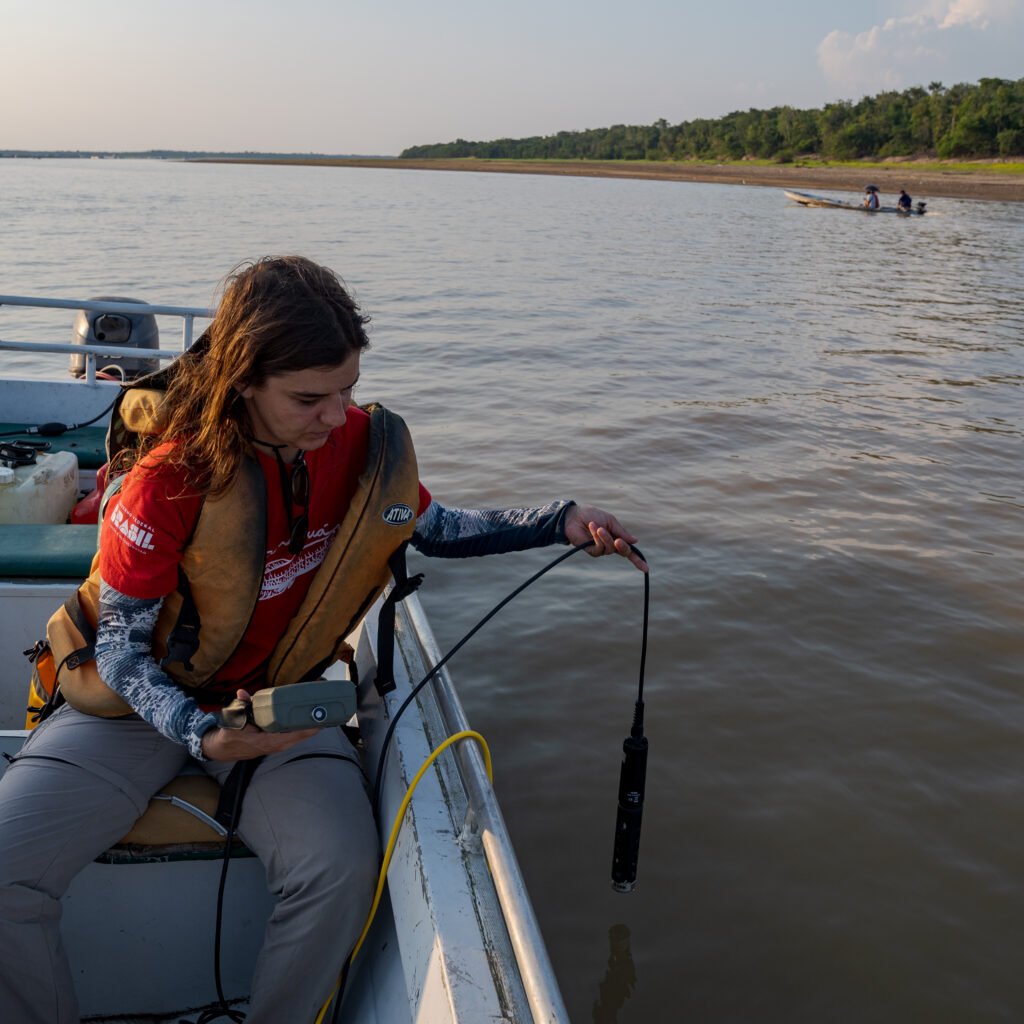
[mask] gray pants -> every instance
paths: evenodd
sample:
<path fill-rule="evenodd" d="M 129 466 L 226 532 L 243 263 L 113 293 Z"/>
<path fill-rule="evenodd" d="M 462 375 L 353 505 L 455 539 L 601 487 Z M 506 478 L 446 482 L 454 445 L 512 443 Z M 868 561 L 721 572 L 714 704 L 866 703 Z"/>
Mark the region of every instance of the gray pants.
<path fill-rule="evenodd" d="M 71 974 L 59 932 L 61 898 L 75 874 L 127 833 L 150 799 L 188 761 L 188 752 L 137 717 L 110 720 L 84 715 L 65 705 L 31 735 L 22 753 L 34 755 L 14 762 L 0 781 L 0 1016 L 11 1024 L 76 1024 L 80 1018 Z M 251 778 L 237 832 L 265 866 L 270 890 L 279 898 L 266 930 L 250 998 L 247 1024 L 281 1024 L 285 1021 L 314 1021 L 364 923 L 380 866 L 377 835 L 362 776 L 356 764 L 331 757 L 298 758 L 317 753 L 357 756 L 340 730 L 332 729 L 264 760 Z M 233 763 L 206 762 L 205 770 L 222 783 Z M 153 964 L 153 971 L 175 970 L 173 964 Z M 110 964 L 112 984 L 119 965 Z M 208 923 L 196 924 L 205 935 Z"/>

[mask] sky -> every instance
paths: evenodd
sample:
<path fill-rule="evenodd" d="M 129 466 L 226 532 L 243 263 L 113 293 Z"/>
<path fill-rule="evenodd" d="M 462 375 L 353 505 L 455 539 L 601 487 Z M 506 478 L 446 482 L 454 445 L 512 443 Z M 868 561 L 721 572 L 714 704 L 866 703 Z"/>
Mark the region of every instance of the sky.
<path fill-rule="evenodd" d="M 0 0 L 0 148 L 131 151 L 158 149 L 396 155 L 407 146 L 435 142 L 521 137 L 621 124 L 671 123 L 778 105 L 814 107 L 908 86 L 1024 78 L 1024 0 L 775 0 L 617 0 L 191 0 Z"/>

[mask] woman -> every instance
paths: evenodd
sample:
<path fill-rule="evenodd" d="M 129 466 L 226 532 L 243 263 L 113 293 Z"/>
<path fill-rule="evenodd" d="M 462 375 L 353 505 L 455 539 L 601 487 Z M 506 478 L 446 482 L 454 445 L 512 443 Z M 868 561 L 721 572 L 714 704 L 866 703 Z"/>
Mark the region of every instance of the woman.
<path fill-rule="evenodd" d="M 0 1005 L 13 1021 L 64 1024 L 79 1020 L 73 985 L 59 939 L 59 900 L 76 872 L 125 835 L 152 797 L 191 757 L 221 784 L 239 761 L 262 758 L 249 784 L 238 826 L 239 835 L 261 859 L 278 902 L 266 931 L 250 997 L 249 1024 L 314 1019 L 365 920 L 379 867 L 376 831 L 357 756 L 340 729 L 276 733 L 224 727 L 219 711 L 236 696 L 246 701 L 259 688 L 313 678 L 345 652 L 344 640 L 388 580 L 388 557 L 407 540 L 430 556 L 459 557 L 592 540 L 591 555 L 619 553 L 645 571 L 629 533 L 608 513 L 559 500 L 543 508 L 477 511 L 444 508 L 419 481 L 411 442 L 402 420 L 377 406 L 365 411 L 352 404 L 368 322 L 332 272 L 300 257 L 264 259 L 233 274 L 205 339 L 145 387 L 126 391 L 112 421 L 111 441 L 135 446 L 135 461 L 104 519 L 95 570 L 79 591 L 80 608 L 97 627 L 95 661 L 60 675 L 66 703 L 35 730 L 0 785 Z"/>

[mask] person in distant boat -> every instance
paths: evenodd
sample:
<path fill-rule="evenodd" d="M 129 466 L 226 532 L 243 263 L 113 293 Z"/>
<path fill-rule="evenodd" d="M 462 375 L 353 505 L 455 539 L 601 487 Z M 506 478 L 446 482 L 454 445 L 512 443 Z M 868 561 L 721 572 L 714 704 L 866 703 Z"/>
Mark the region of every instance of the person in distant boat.
<path fill-rule="evenodd" d="M 870 211 L 877 211 L 880 207 L 880 203 L 878 189 L 874 186 L 867 186 L 865 189 L 865 196 L 863 202 L 863 207 Z"/>
<path fill-rule="evenodd" d="M 912 198 L 905 190 L 901 189 L 897 201 L 897 209 L 901 212 L 910 212 L 912 207 Z"/>
<path fill-rule="evenodd" d="M 632 535 L 608 512 L 560 499 L 541 507 L 483 511 L 442 506 L 420 481 L 409 432 L 400 418 L 379 406 L 353 404 L 368 321 L 334 272 L 301 257 L 261 259 L 234 272 L 207 334 L 168 369 L 123 392 L 111 425 L 111 440 L 133 453 L 131 467 L 103 519 L 95 571 L 77 593 L 81 610 L 96 627 L 95 659 L 60 675 L 63 703 L 34 730 L 0 784 L 0 1016 L 18 1024 L 71 1024 L 79 1019 L 72 974 L 59 937 L 60 900 L 76 873 L 125 835 L 156 793 L 191 760 L 223 786 L 241 762 L 258 761 L 241 808 L 237 833 L 264 864 L 277 905 L 267 927 L 250 994 L 247 1024 L 312 1022 L 330 993 L 367 917 L 379 867 L 377 832 L 358 755 L 340 727 L 270 734 L 251 724 L 229 729 L 221 710 L 267 686 L 320 678 L 325 667 L 350 654 L 338 624 L 350 634 L 390 578 L 389 559 L 406 542 L 429 556 L 456 558 L 591 541 L 591 555 L 619 554 L 646 572 Z M 196 941 L 207 942 L 210 920 L 195 921 Z M 55 634 L 50 641 L 58 664 L 63 654 Z M 152 969 L 174 971 L 169 961 Z"/>

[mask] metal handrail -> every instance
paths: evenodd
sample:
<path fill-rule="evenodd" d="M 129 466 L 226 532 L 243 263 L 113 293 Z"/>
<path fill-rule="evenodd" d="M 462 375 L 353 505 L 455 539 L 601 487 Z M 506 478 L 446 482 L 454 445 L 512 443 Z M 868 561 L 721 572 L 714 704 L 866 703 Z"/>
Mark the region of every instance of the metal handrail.
<path fill-rule="evenodd" d="M 138 314 L 177 316 L 183 318 L 182 351 L 188 350 L 192 343 L 194 318 L 212 319 L 216 310 L 199 307 L 177 306 L 130 302 L 118 302 L 102 300 L 64 300 L 40 297 L 8 296 L 0 295 L 0 305 L 27 306 L 33 307 L 110 312 L 129 315 Z"/>
<path fill-rule="evenodd" d="M 85 356 L 86 363 L 85 381 L 92 383 L 96 380 L 96 356 L 115 357 L 172 359 L 192 346 L 195 318 L 212 319 L 216 310 L 199 307 L 175 306 L 133 302 L 122 302 L 98 299 L 72 300 L 22 296 L 0 295 L 0 305 L 107 312 L 134 315 L 174 316 L 182 318 L 181 348 L 177 350 L 112 348 L 97 344 L 71 344 L 0 341 L 0 350 L 54 352 Z"/>
<path fill-rule="evenodd" d="M 175 306 L 151 304 L 140 302 L 118 302 L 106 300 L 66 300 L 40 297 L 10 296 L 0 295 L 0 305 L 35 306 L 39 307 L 78 310 L 88 310 L 132 314 L 141 312 L 146 314 L 213 318 L 215 310 L 198 307 Z"/>
<path fill-rule="evenodd" d="M 0 340 L 0 349 L 10 351 L 35 351 L 51 353 L 62 353 L 104 356 L 110 358 L 123 357 L 153 359 L 173 359 L 181 354 L 178 350 L 117 347 L 95 343 L 79 344 L 41 342 L 15 342 Z"/>
<path fill-rule="evenodd" d="M 454 750 L 471 809 L 479 825 L 483 847 L 523 983 L 526 997 L 536 1024 L 568 1024 L 569 1018 L 523 878 L 514 854 L 511 840 L 477 744 L 456 744 Z M 446 667 L 442 667 L 431 682 L 448 734 L 468 729 L 469 725 Z M 438 665 L 442 656 L 417 595 L 412 594 L 399 607 L 406 611 L 427 664 Z"/>

